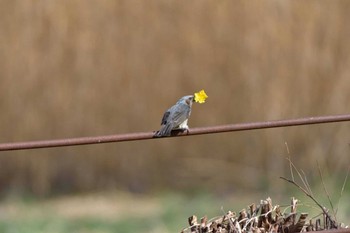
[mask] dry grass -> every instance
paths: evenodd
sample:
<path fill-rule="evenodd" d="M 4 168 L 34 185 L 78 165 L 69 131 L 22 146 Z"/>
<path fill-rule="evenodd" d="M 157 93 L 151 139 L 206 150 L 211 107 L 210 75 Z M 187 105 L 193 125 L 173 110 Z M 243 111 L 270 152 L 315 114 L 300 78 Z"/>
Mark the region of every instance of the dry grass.
<path fill-rule="evenodd" d="M 0 203 L 0 232 L 23 232 L 27 233 L 36 232 L 56 233 L 61 232 L 126 232 L 179 232 L 181 228 L 186 222 L 186 216 L 188 216 L 194 211 L 200 214 L 208 213 L 206 214 L 216 215 L 220 213 L 220 208 L 216 205 L 223 205 L 227 206 L 234 202 L 227 199 L 219 199 L 211 198 L 205 195 L 199 195 L 194 198 L 191 198 L 173 194 L 145 196 L 146 195 L 133 195 L 125 193 L 115 192 L 108 193 L 97 193 L 86 195 L 66 196 L 42 200 L 23 199 L 11 198 Z M 236 202 L 241 200 L 233 197 Z"/>
<path fill-rule="evenodd" d="M 345 1 L 143 1 L 86 1 L 78 0 L 48 1 L 15 1 L 5 0 L 0 2 L 0 129 L 2 142 L 82 136 L 157 130 L 164 110 L 182 96 L 204 88 L 210 97 L 205 105 L 195 105 L 189 124 L 193 127 L 229 123 L 278 119 L 314 115 L 346 113 L 350 107 L 350 53 L 349 2 Z M 121 188 L 137 192 L 164 189 L 192 189 L 195 185 L 216 190 L 220 193 L 232 192 L 238 189 L 257 190 L 262 185 L 271 191 L 280 191 L 285 187 L 275 180 L 286 172 L 284 143 L 288 141 L 291 152 L 299 166 L 308 167 L 317 159 L 322 167 L 334 174 L 342 176 L 349 162 L 349 135 L 348 123 L 301 127 L 153 141 L 3 153 L 0 156 L 0 185 L 2 189 L 46 195 L 56 192 L 87 191 L 111 188 Z M 242 181 L 237 174 L 247 174 L 247 181 Z M 194 162 L 205 165 L 193 168 Z M 215 167 L 210 166 L 214 159 Z"/>
<path fill-rule="evenodd" d="M 156 215 L 161 213 L 161 203 L 155 198 L 143 196 L 132 195 L 124 193 L 96 193 L 94 194 L 86 195 L 64 196 L 43 201 L 31 201 L 27 202 L 20 199 L 12 199 L 4 201 L 0 208 L 4 218 L 1 220 L 20 219 L 30 215 L 33 218 L 44 218 L 45 213 L 53 213 L 54 216 L 71 221 L 82 219 L 100 219 L 112 221 L 117 221 L 128 216 L 138 218 L 142 217 Z"/>
<path fill-rule="evenodd" d="M 128 193 L 114 192 L 108 193 L 93 193 L 82 195 L 64 196 L 42 200 L 34 199 L 10 198 L 0 203 L 0 232 L 7 232 L 35 233 L 42 232 L 50 233 L 77 232 L 92 233 L 127 232 L 180 232 L 187 224 L 187 217 L 195 214 L 199 216 L 207 215 L 209 220 L 215 216 L 221 217 L 230 210 L 234 211 L 238 214 L 244 207 L 249 212 L 249 205 L 253 202 L 259 204 L 259 200 L 267 197 L 256 193 L 242 193 L 225 197 L 215 198 L 202 193 L 191 197 L 174 194 L 152 195 L 133 195 Z M 304 198 L 298 190 L 296 196 L 300 201 L 297 208 L 298 213 L 308 213 L 308 219 L 313 218 L 313 224 L 316 218 L 320 218 L 321 210 Z M 274 205 L 278 204 L 282 214 L 290 212 L 290 199 L 285 197 L 278 198 L 272 197 Z M 347 224 L 350 215 L 348 202 L 344 200 L 341 204 L 338 221 Z"/>

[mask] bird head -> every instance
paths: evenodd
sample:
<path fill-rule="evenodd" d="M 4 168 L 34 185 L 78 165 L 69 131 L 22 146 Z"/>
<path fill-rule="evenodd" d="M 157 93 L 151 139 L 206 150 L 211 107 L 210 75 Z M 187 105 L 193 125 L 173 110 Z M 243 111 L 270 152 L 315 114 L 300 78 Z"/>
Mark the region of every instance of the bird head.
<path fill-rule="evenodd" d="M 177 103 L 180 104 L 186 104 L 190 106 L 191 108 L 193 101 L 194 103 L 194 95 L 186 95 L 188 96 L 183 96 L 182 99 L 181 97 Z"/>

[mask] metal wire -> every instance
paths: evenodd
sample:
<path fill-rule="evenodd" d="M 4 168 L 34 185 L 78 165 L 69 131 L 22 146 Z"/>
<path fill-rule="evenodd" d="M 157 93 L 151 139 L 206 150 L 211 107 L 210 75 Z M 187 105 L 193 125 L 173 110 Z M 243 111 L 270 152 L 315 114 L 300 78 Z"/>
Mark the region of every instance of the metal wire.
<path fill-rule="evenodd" d="M 343 115 L 338 115 L 322 116 L 301 118 L 293 119 L 270 121 L 245 123 L 216 126 L 195 128 L 191 128 L 188 132 L 174 131 L 171 136 L 191 136 L 195 135 L 219 133 L 235 131 L 239 131 L 261 129 L 294 126 L 316 124 L 337 122 L 350 121 L 350 114 Z M 117 142 L 128 141 L 152 139 L 160 139 L 155 137 L 154 138 L 155 131 L 153 132 L 144 132 L 121 134 L 102 136 L 73 138 L 49 140 L 33 141 L 22 142 L 4 143 L 0 143 L 0 151 L 31 149 L 42 148 L 57 147 L 81 145 Z"/>

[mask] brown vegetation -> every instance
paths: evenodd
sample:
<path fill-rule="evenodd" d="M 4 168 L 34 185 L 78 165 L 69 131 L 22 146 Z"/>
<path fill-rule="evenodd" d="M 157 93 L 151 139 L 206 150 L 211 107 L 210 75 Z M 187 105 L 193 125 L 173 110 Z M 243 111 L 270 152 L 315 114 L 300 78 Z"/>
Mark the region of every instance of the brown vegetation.
<path fill-rule="evenodd" d="M 205 104 L 194 106 L 189 123 L 190 127 L 299 117 L 317 115 L 348 113 L 350 108 L 350 26 L 350 2 L 342 1 L 107 1 L 64 0 L 60 1 L 22 1 L 2 0 L 0 4 L 0 135 L 0 141 L 5 142 L 87 136 L 154 130 L 158 129 L 163 112 L 181 96 L 205 89 L 209 97 Z M 0 191 L 16 190 L 45 195 L 55 192 L 78 191 L 112 188 L 121 188 L 137 192 L 159 189 L 192 189 L 195 185 L 225 193 L 241 189 L 256 190 L 263 186 L 271 190 L 282 190 L 277 178 L 285 173 L 286 141 L 296 163 L 306 167 L 317 159 L 322 167 L 331 169 L 333 174 L 343 173 L 349 162 L 349 123 L 267 130 L 152 141 L 0 153 Z M 245 180 L 234 174 L 245 174 Z"/>
<path fill-rule="evenodd" d="M 180 233 L 235 233 L 241 232 L 246 233 L 253 232 L 264 233 L 266 232 L 287 233 L 322 231 L 341 229 L 340 231 L 333 231 L 333 233 L 348 233 L 349 231 L 348 227 L 344 224 L 339 224 L 330 219 L 326 216 L 326 212 L 318 218 L 314 219 L 312 218 L 308 219 L 308 213 L 298 213 L 297 210 L 298 200 L 294 198 L 291 199 L 291 205 L 288 207 L 283 207 L 279 205 L 272 205 L 272 201 L 270 197 L 265 200 L 261 200 L 259 206 L 254 203 L 250 205 L 248 210 L 244 209 L 237 214 L 234 212 L 229 211 L 222 216 L 216 217 L 208 221 L 206 216 L 200 219 L 200 223 L 197 222 L 197 217 L 193 215 L 188 219 L 190 227 L 183 229 Z M 290 213 L 287 212 L 290 206 Z"/>

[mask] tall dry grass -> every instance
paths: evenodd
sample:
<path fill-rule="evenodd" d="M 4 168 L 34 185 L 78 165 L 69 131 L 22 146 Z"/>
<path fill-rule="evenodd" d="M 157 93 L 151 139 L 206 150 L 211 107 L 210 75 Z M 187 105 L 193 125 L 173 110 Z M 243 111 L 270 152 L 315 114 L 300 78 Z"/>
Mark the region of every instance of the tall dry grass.
<path fill-rule="evenodd" d="M 343 1 L 107 1 L 64 0 L 60 1 L 18 1 L 2 0 L 0 4 L 0 142 L 6 142 L 99 135 L 152 130 L 158 129 L 163 112 L 180 97 L 204 88 L 210 97 L 205 105 L 194 105 L 190 123 L 192 127 L 319 115 L 348 113 L 350 108 L 350 26 L 350 2 Z M 276 178 L 288 172 L 286 142 L 296 163 L 313 179 L 314 163 L 316 158 L 330 175 L 341 174 L 350 163 L 348 142 L 350 138 L 349 123 L 335 124 L 209 135 L 196 137 L 13 152 L 1 152 L 0 157 L 0 187 L 3 192 L 16 191 L 45 195 L 57 192 L 84 191 L 111 188 L 125 189 L 140 192 L 163 189 L 191 190 L 199 187 L 221 193 L 232 192 L 237 189 L 251 191 L 259 190 L 264 187 L 270 190 L 281 190 L 285 185 Z"/>

